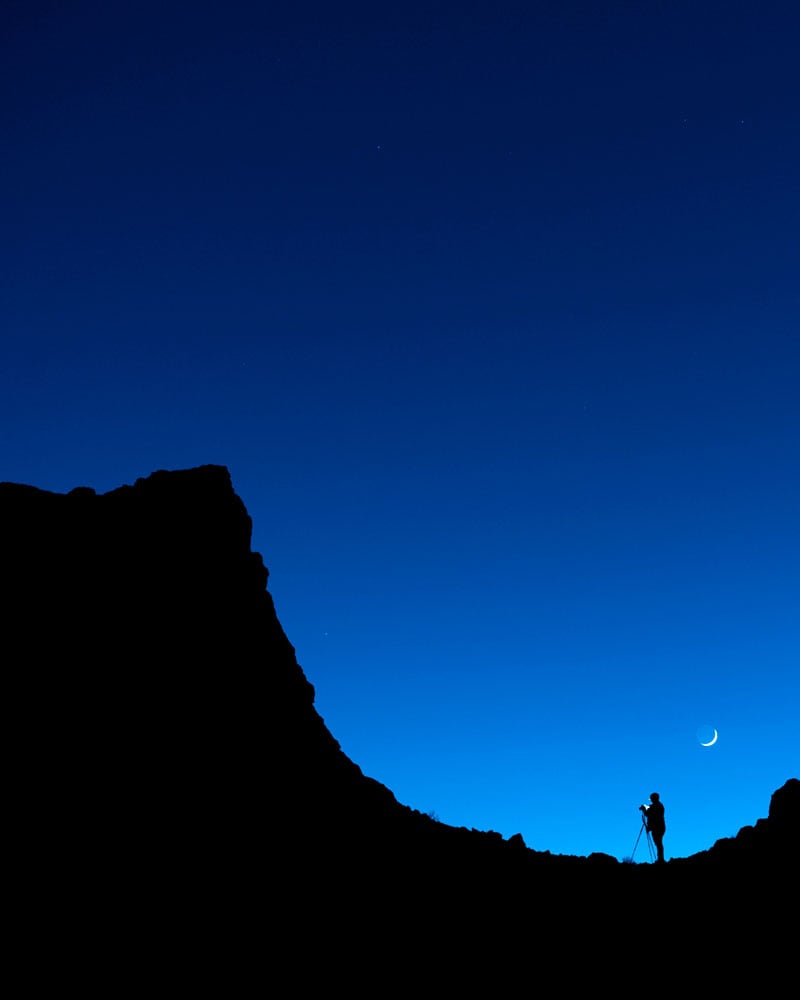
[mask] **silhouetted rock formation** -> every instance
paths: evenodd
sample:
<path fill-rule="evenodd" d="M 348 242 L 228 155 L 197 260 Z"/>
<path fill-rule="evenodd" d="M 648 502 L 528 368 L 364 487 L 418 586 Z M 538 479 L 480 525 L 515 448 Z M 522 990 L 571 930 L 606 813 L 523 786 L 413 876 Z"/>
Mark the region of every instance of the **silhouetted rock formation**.
<path fill-rule="evenodd" d="M 304 983 L 367 983 L 377 962 L 389 989 L 404 974 L 416 982 L 477 985 L 479 972 L 515 983 L 524 962 L 535 968 L 534 979 L 555 973 L 564 951 L 600 957 L 609 970 L 632 972 L 628 939 L 640 934 L 689 961 L 724 956 L 735 941 L 753 942 L 781 930 L 774 918 L 797 871 L 800 783 L 794 777 L 773 794 L 768 817 L 697 856 L 660 866 L 621 864 L 603 855 L 575 859 L 527 850 L 522 838 L 447 826 L 407 807 L 346 757 L 314 708 L 314 693 L 275 614 L 261 557 L 250 550 L 251 521 L 224 467 L 158 473 L 102 495 L 83 487 L 62 495 L 19 484 L 0 483 L 0 510 L 5 639 L 5 708 L 9 730 L 16 938 L 10 946 L 35 964 L 55 963 L 65 982 L 102 992 L 109 966 L 116 972 L 107 992 L 160 975 L 154 989 L 184 989 L 191 976 L 213 991 L 259 974 L 270 979 L 293 968 Z M 600 976 L 596 964 L 565 968 L 569 983 Z M 711 909 L 720 946 L 709 941 L 706 915 L 692 906 Z"/>

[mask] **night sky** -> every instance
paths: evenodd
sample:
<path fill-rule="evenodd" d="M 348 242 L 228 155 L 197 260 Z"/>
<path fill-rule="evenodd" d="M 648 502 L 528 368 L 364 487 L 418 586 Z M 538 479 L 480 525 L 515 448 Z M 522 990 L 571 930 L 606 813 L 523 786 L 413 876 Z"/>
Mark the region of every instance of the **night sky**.
<path fill-rule="evenodd" d="M 4 2 L 0 37 L 2 225 L 0 281 L 0 479 L 62 492 L 83 484 L 103 493 L 157 470 L 225 464 L 254 521 L 253 546 L 266 563 L 279 618 L 317 695 L 316 707 L 347 755 L 406 804 L 450 824 L 523 836 L 529 848 L 630 857 L 641 823 L 637 806 L 658 790 L 667 808 L 666 857 L 691 855 L 767 814 L 771 792 L 800 773 L 800 68 L 800 6 L 787 2 L 445 3 Z"/>

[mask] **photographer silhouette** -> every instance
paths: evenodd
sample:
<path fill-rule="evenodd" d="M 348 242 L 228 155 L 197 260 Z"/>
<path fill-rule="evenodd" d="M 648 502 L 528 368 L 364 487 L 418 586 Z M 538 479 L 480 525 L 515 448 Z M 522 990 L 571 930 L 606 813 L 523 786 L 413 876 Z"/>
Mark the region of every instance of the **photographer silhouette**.
<path fill-rule="evenodd" d="M 658 863 L 664 863 L 663 838 L 666 832 L 665 809 L 658 792 L 650 794 L 650 804 L 638 807 L 643 813 L 647 831 L 651 836 L 656 849 Z"/>

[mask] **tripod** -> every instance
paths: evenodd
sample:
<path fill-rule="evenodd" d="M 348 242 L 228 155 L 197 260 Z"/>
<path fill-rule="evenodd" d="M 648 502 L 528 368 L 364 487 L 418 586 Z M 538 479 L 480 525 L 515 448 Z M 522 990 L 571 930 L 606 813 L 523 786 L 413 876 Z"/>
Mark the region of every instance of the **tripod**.
<path fill-rule="evenodd" d="M 646 824 L 646 820 L 643 816 L 642 822 L 631 856 L 631 861 L 633 861 L 635 854 L 642 832 L 645 832 L 651 864 L 654 859 L 654 849 L 651 836 Z"/>

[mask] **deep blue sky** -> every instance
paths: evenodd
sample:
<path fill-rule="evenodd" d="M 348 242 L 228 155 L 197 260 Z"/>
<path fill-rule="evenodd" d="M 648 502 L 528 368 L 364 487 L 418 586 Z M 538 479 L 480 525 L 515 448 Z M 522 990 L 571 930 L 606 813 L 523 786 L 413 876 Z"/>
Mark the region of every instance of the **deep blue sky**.
<path fill-rule="evenodd" d="M 254 548 L 263 554 L 280 619 L 317 694 L 317 708 L 347 754 L 405 803 L 451 824 L 523 835 L 529 847 L 561 853 L 630 855 L 640 826 L 637 805 L 658 789 L 667 807 L 666 856 L 689 855 L 767 814 L 771 792 L 800 771 L 800 392 L 800 11 L 795 3 L 617 2 L 340 4 L 24 2 L 3 4 L 0 313 L 0 478 L 62 492 L 83 484 L 104 492 L 158 469 L 224 463 L 254 520 Z M 699 747 L 698 727 L 718 728 L 715 747 Z"/>

